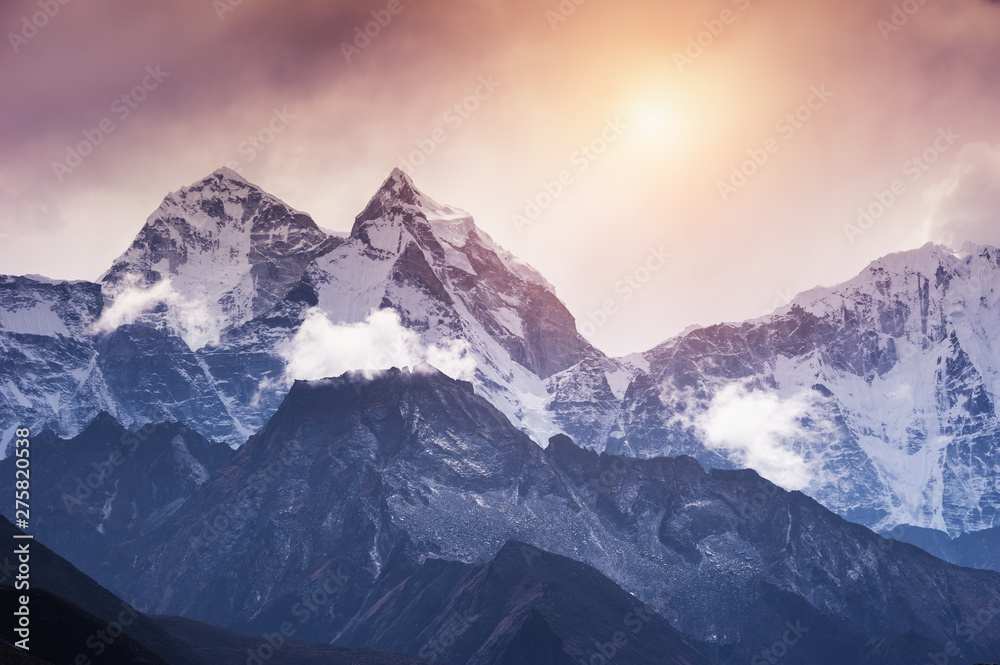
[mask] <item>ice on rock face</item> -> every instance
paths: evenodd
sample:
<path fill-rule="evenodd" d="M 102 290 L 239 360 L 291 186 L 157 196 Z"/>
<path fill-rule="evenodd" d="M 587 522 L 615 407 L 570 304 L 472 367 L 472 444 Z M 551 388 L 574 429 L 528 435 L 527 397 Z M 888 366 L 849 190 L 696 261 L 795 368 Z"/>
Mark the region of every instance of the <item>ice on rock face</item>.
<path fill-rule="evenodd" d="M 0 328 L 8 332 L 52 337 L 61 336 L 69 336 L 69 330 L 49 304 L 42 302 L 35 302 L 29 307 L 12 309 L 0 308 Z"/>

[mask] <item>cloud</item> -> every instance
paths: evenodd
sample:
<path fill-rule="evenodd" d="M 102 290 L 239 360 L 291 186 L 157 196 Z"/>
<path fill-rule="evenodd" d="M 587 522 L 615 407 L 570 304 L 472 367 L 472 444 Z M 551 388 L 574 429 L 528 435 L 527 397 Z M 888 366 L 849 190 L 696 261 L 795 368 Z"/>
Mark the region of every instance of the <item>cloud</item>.
<path fill-rule="evenodd" d="M 370 377 L 381 371 L 394 367 L 406 367 L 418 369 L 420 364 L 426 362 L 452 378 L 470 380 L 476 368 L 475 360 L 469 352 L 468 343 L 463 340 L 452 340 L 443 345 L 424 346 L 415 332 L 404 328 L 396 311 L 387 309 L 373 311 L 363 322 L 351 324 L 335 324 L 320 310 L 316 308 L 309 311 L 305 320 L 293 338 L 280 352 L 286 363 L 285 380 L 289 383 L 295 380 L 314 380 L 338 376 L 349 371 L 361 371 Z"/>
<path fill-rule="evenodd" d="M 99 319 L 94 325 L 94 330 L 101 332 L 111 332 L 124 325 L 131 324 L 171 296 L 174 292 L 168 278 L 147 289 L 127 288 L 115 298 L 111 306 L 103 310 Z"/>
<path fill-rule="evenodd" d="M 155 325 L 162 324 L 180 336 L 193 351 L 218 340 L 220 332 L 216 318 L 212 317 L 204 303 L 187 299 L 173 289 L 170 279 L 165 279 L 148 288 L 137 287 L 138 277 L 131 275 L 126 278 L 126 288 L 117 295 L 110 306 L 105 308 L 92 327 L 93 332 L 112 332 L 122 326 L 144 320 Z M 149 316 L 163 304 L 167 310 L 159 316 Z"/>
<path fill-rule="evenodd" d="M 789 490 L 802 490 L 812 485 L 815 477 L 809 461 L 793 449 L 793 445 L 812 440 L 813 436 L 801 423 L 814 405 L 805 395 L 784 399 L 775 394 L 760 391 L 750 392 L 741 384 L 728 386 L 715 395 L 707 411 L 699 417 L 696 425 L 707 447 L 729 453 L 735 462 L 756 471 L 769 480 Z"/>
<path fill-rule="evenodd" d="M 931 240 L 958 249 L 966 242 L 996 246 L 1000 247 L 1000 155 L 1000 147 L 983 142 L 968 144 L 961 149 L 948 177 L 927 192 L 926 197 L 932 208 L 928 222 L 928 234 Z"/>
<path fill-rule="evenodd" d="M 426 362 L 452 378 L 464 380 L 471 380 L 474 376 L 476 365 L 475 358 L 471 355 L 468 342 L 464 340 L 451 340 L 444 346 L 433 345 L 427 348 L 425 358 Z"/>

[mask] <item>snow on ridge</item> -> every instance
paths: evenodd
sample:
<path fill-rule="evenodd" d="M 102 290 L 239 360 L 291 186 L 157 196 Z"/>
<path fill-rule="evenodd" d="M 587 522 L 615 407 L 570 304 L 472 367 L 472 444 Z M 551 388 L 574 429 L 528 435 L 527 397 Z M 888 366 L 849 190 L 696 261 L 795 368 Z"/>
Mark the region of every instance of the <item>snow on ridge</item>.
<path fill-rule="evenodd" d="M 383 217 L 366 219 L 360 214 L 351 233 L 351 238 L 359 237 L 362 231 L 379 244 L 377 248 L 387 251 L 403 251 L 409 234 L 402 230 L 402 213 L 410 213 L 415 220 L 421 220 L 450 255 L 450 264 L 471 274 L 476 274 L 467 260 L 448 252 L 448 247 L 461 251 L 471 242 L 477 242 L 485 249 L 495 254 L 508 269 L 519 278 L 542 287 L 554 294 L 557 290 L 539 272 L 496 243 L 486 232 L 477 226 L 471 214 L 453 206 L 441 204 L 417 188 L 410 176 L 397 167 L 382 185 L 366 206 L 366 212 L 376 201 L 382 205 Z M 398 246 L 392 247 L 396 234 L 400 233 Z"/>
<path fill-rule="evenodd" d="M 477 228 L 476 233 L 485 248 L 495 253 L 512 273 L 525 280 L 540 286 L 551 293 L 556 295 L 556 288 L 534 268 L 516 257 L 510 252 L 497 243 L 484 231 Z"/>
<path fill-rule="evenodd" d="M 38 274 L 26 274 L 21 277 L 40 283 L 50 285 L 57 285 L 65 283 L 78 283 L 86 280 L 65 280 L 49 278 L 49 277 Z"/>
<path fill-rule="evenodd" d="M 796 295 L 789 304 L 780 308 L 773 313 L 753 320 L 762 321 L 778 315 L 785 315 L 796 306 L 820 317 L 841 308 L 847 303 L 855 300 L 852 296 L 858 293 L 881 297 L 877 283 L 880 275 L 885 275 L 893 279 L 894 287 L 898 289 L 900 282 L 906 283 L 911 277 L 919 274 L 932 281 L 941 267 L 961 273 L 968 260 L 961 252 L 956 252 L 942 245 L 928 243 L 919 248 L 889 254 L 873 261 L 858 275 L 837 285 L 816 287 Z"/>

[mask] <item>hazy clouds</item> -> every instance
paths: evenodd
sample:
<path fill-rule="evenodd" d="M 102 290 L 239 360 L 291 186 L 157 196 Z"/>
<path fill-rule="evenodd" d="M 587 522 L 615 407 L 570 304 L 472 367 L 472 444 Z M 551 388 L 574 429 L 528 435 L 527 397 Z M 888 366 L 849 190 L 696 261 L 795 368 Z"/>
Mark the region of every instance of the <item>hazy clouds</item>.
<path fill-rule="evenodd" d="M 931 208 L 929 220 L 930 237 L 936 241 L 958 248 L 966 241 L 1000 247 L 1000 147 L 983 142 L 966 145 L 958 154 L 949 176 L 936 187 L 929 191 L 927 198 Z"/>
<path fill-rule="evenodd" d="M 55 15 L 36 20 L 40 2 L 9 2 L 0 7 L 0 84 L 5 92 L 0 127 L 0 272 L 94 279 L 124 250 L 164 195 L 226 164 L 330 228 L 344 231 L 400 157 L 424 150 L 413 179 L 435 199 L 467 209 L 493 238 L 544 273 L 580 320 L 615 294 L 613 285 L 642 265 L 649 247 L 665 246 L 670 262 L 592 336 L 601 348 L 616 353 L 645 349 L 689 325 L 756 316 L 794 292 L 847 279 L 881 254 L 920 245 L 929 237 L 1000 243 L 990 221 L 996 209 L 1000 41 L 1000 5 L 982 0 L 906 2 L 913 14 L 896 12 L 903 2 L 796 3 L 791 0 L 585 2 L 414 0 L 359 2 L 227 0 L 230 12 L 211 0 L 92 0 L 61 5 Z M 847 237 L 845 226 L 948 126 L 962 137 L 861 237 Z M 511 221 L 617 117 L 626 127 L 525 230 Z M 78 144 L 101 137 L 60 181 L 52 167 Z M 833 95 L 806 117 L 800 110 L 818 85 Z M 136 95 L 149 66 L 169 74 L 153 89 Z M 718 184 L 734 177 L 734 169 L 745 174 L 736 194 L 722 201 Z M 484 77 L 499 86 L 470 103 Z M 267 132 L 278 110 L 286 121 L 279 132 Z M 114 131 L 94 133 L 107 118 Z M 441 128 L 445 140 L 427 142 Z"/>

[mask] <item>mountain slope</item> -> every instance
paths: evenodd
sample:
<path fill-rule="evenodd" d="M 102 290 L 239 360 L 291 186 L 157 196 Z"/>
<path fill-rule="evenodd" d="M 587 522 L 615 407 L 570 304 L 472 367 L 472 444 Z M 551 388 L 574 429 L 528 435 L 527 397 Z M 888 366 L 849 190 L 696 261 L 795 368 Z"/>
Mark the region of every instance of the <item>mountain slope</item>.
<path fill-rule="evenodd" d="M 173 665 L 204 665 L 189 650 L 143 615 L 85 575 L 39 541 L 31 540 L 29 545 L 31 597 L 32 616 L 41 623 L 38 631 L 32 633 L 31 655 L 47 661 L 49 653 L 58 663 L 71 662 L 78 652 L 95 659 L 114 645 L 99 637 L 88 646 L 87 639 L 95 634 L 94 629 L 104 628 L 114 623 L 125 627 L 126 643 L 119 644 L 115 659 L 111 663 L 145 662 L 131 657 L 140 656 L 147 662 L 158 665 L 163 662 Z M 24 541 L 14 541 L 14 535 L 23 533 L 4 518 L 0 516 L 0 540 L 21 545 Z M 16 569 L 5 555 L 0 582 L 1 588 L 11 589 Z M 13 629 L 13 621 L 4 621 L 1 635 L 8 641 Z M 7 591 L 3 597 L 9 602 L 14 601 L 14 591 Z"/>
<path fill-rule="evenodd" d="M 408 559 L 402 552 L 395 554 L 383 570 L 366 605 L 348 630 L 339 638 L 340 642 L 408 652 L 459 665 L 590 662 L 598 657 L 637 664 L 678 665 L 711 665 L 711 661 L 699 652 L 661 617 L 590 567 L 511 540 L 487 563 L 474 565 L 431 559 L 419 563 Z"/>
<path fill-rule="evenodd" d="M 346 649 L 285 639 L 281 633 L 270 640 L 233 634 L 204 624 L 170 617 L 153 617 L 141 614 L 102 587 L 36 540 L 13 541 L 13 535 L 22 533 L 0 516 L 0 537 L 8 542 L 29 543 L 31 562 L 31 588 L 28 592 L 31 621 L 30 654 L 12 649 L 14 621 L 5 621 L 0 629 L 0 662 L 16 665 L 56 665 L 97 663 L 107 665 L 235 665 L 248 662 L 249 651 L 265 654 L 258 660 L 271 662 L 275 665 L 310 663 L 314 665 L 414 665 L 429 662 L 418 658 L 363 649 Z M 6 616 L 12 616 L 24 591 L 13 590 L 10 559 L 5 559 L 0 577 L 0 604 Z M 294 634 L 294 629 L 285 629 L 284 635 Z"/>
<path fill-rule="evenodd" d="M 97 661 L 111 665 L 169 665 L 170 661 L 159 656 L 126 633 L 118 633 L 118 627 L 109 628 L 109 624 L 47 591 L 35 591 L 31 596 L 29 607 L 33 615 L 29 642 L 30 652 L 19 652 L 41 660 L 27 661 L 54 664 Z M 6 617 L 18 610 L 20 592 L 11 587 L 0 586 L 0 605 Z M 12 632 L 13 622 L 8 621 L 0 631 L 0 663 L 17 663 L 3 648 L 21 638 Z M 124 622 L 134 621 L 134 615 L 125 610 L 120 616 Z"/>
<path fill-rule="evenodd" d="M 842 654 L 832 644 L 854 644 L 858 653 L 870 639 L 897 639 L 909 632 L 937 644 L 958 643 L 967 657 L 983 656 L 1000 647 L 1000 633 L 984 630 L 957 632 L 976 618 L 984 598 L 1000 597 L 1000 574 L 956 568 L 908 545 L 885 540 L 860 526 L 847 523 L 801 493 L 787 493 L 749 471 L 706 472 L 691 458 L 639 460 L 598 455 L 557 436 L 544 452 L 467 385 L 425 368 L 411 374 L 394 370 L 370 381 L 358 376 L 296 384 L 270 423 L 237 452 L 233 460 L 158 528 L 112 551 L 98 578 L 146 610 L 187 616 L 236 630 L 265 633 L 316 593 L 324 598 L 300 634 L 308 640 L 328 641 L 352 625 L 397 547 L 411 541 L 417 554 L 470 563 L 488 562 L 509 538 L 587 563 L 655 610 L 720 663 L 738 662 L 773 644 L 798 617 L 833 637 L 818 648 L 803 649 L 787 662 L 843 664 Z"/>
<path fill-rule="evenodd" d="M 227 445 L 208 441 L 192 430 L 178 423 L 151 424 L 132 432 L 124 428 L 108 414 L 101 412 L 79 436 L 65 442 L 46 431 L 34 439 L 31 448 L 31 504 L 34 509 L 32 524 L 34 535 L 91 575 L 104 560 L 108 549 L 129 536 L 154 527 L 182 505 L 196 489 L 229 460 L 233 453 Z M 0 492 L 13 497 L 15 491 L 15 457 L 0 461 Z M 12 503 L 0 510 L 9 520 L 15 517 Z"/>
<path fill-rule="evenodd" d="M 265 637 L 236 634 L 210 625 L 178 617 L 151 615 L 150 619 L 164 630 L 177 638 L 208 665 L 244 665 L 258 661 L 275 665 L 430 665 L 431 661 L 399 653 L 393 653 L 360 648 L 348 648 L 302 641 L 286 637 L 280 632 Z M 286 631 L 294 636 L 294 622 L 291 626 L 285 625 Z"/>

